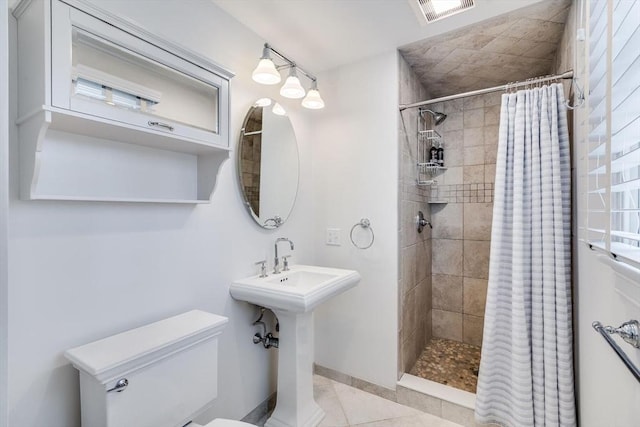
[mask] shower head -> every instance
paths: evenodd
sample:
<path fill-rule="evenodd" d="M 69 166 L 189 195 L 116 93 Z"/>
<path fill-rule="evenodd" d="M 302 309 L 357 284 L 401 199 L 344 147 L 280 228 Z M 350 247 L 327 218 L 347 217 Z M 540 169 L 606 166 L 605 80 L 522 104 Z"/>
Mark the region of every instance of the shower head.
<path fill-rule="evenodd" d="M 428 109 L 424 109 L 420 111 L 423 112 L 427 112 L 431 114 L 434 119 L 435 123 L 435 125 L 438 125 L 442 123 L 447 117 L 447 115 L 443 113 L 439 112 L 435 112 L 431 110 Z"/>

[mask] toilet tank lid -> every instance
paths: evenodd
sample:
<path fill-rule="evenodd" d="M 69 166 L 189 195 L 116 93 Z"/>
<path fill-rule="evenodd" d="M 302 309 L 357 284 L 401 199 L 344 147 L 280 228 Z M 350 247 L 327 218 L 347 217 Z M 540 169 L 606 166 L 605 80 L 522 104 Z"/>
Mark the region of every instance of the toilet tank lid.
<path fill-rule="evenodd" d="M 71 361 L 76 368 L 97 378 L 100 382 L 105 383 L 114 379 L 118 376 L 123 375 L 149 365 L 170 355 L 177 351 L 213 337 L 220 334 L 224 326 L 229 321 L 226 317 L 199 310 L 193 310 L 188 312 L 114 335 L 91 343 L 70 349 L 65 352 L 65 357 Z"/>

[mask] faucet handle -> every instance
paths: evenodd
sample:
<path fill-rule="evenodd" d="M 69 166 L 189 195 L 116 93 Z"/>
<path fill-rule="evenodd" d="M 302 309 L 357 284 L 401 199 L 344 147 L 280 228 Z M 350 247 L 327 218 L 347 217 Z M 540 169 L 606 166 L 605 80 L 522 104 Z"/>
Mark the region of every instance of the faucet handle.
<path fill-rule="evenodd" d="M 255 265 L 260 265 L 260 273 L 259 277 L 262 278 L 267 277 L 267 273 L 266 260 L 262 260 L 255 263 Z"/>
<path fill-rule="evenodd" d="M 281 257 L 283 258 L 283 271 L 289 271 L 289 263 L 288 258 L 292 257 L 291 256 L 291 254 Z"/>

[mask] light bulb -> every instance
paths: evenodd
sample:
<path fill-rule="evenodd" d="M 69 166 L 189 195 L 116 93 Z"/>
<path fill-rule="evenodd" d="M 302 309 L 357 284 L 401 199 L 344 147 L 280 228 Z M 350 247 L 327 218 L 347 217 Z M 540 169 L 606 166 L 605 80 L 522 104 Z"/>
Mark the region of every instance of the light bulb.
<path fill-rule="evenodd" d="M 278 83 L 282 80 L 280 74 L 277 70 L 273 61 L 269 58 L 264 58 L 260 60 L 258 65 L 252 74 L 252 79 L 257 82 L 262 84 L 269 85 L 273 85 Z"/>
<path fill-rule="evenodd" d="M 325 104 L 319 93 L 317 86 L 317 81 L 313 79 L 312 88 L 308 91 L 307 95 L 302 102 L 302 106 L 309 109 L 320 109 L 324 108 Z"/>
<path fill-rule="evenodd" d="M 280 93 L 283 97 L 296 99 L 301 98 L 305 96 L 305 91 L 301 84 L 296 72 L 295 66 L 293 66 L 284 84 L 280 90 Z"/>

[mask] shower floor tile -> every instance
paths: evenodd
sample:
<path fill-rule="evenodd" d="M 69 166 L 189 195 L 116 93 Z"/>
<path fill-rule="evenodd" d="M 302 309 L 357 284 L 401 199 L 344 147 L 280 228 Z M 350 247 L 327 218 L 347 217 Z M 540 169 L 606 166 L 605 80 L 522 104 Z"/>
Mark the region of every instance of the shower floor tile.
<path fill-rule="evenodd" d="M 468 344 L 451 340 L 434 338 L 427 345 L 409 374 L 474 393 L 476 390 L 481 348 Z"/>

